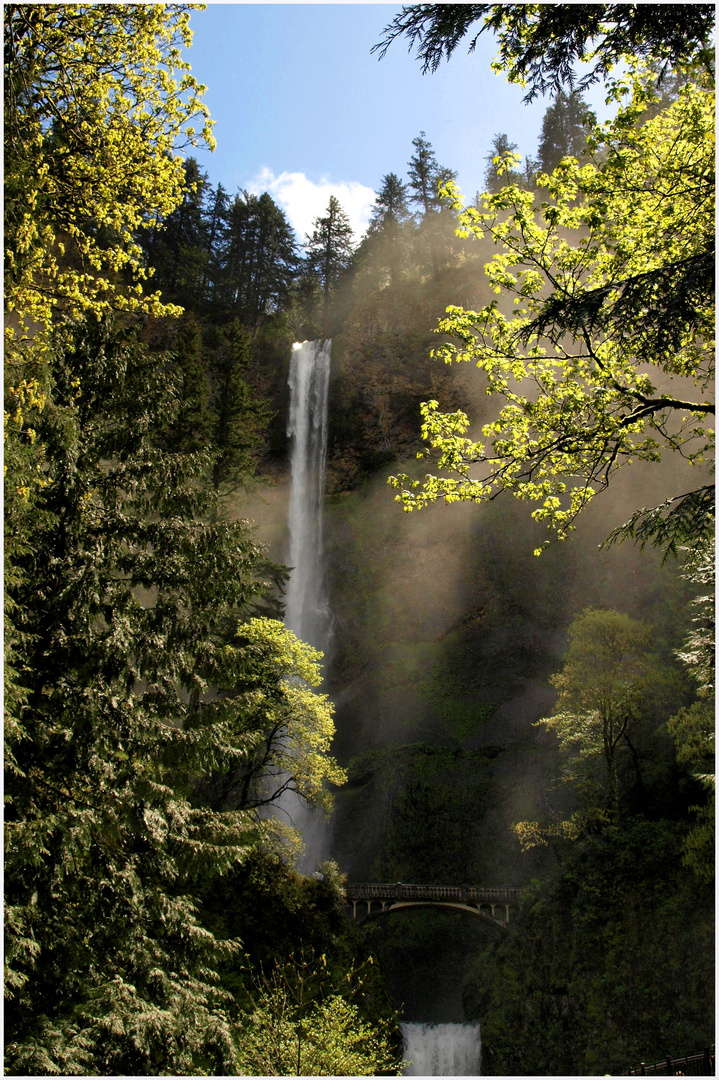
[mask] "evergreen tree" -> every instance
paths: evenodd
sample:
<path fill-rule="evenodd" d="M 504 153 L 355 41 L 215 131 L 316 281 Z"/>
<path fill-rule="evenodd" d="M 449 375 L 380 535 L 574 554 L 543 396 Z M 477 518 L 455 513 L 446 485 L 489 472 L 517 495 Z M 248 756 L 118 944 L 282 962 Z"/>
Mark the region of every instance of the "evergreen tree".
<path fill-rule="evenodd" d="M 222 184 L 218 183 L 217 187 L 208 198 L 205 220 L 205 228 L 207 248 L 207 259 L 205 273 L 203 281 L 203 295 L 211 301 L 214 285 L 219 277 L 225 225 L 228 213 L 229 199 L 228 195 Z M 209 287 L 213 282 L 213 290 Z"/>
<path fill-rule="evenodd" d="M 426 140 L 424 130 L 412 141 L 415 151 L 408 164 L 408 185 L 413 193 L 413 199 L 421 207 L 422 217 L 426 218 L 434 211 L 438 211 L 441 204 L 437 189 L 442 172 L 431 144 Z"/>
<path fill-rule="evenodd" d="M 206 174 L 201 172 L 197 160 L 191 157 L 185 161 L 184 192 L 182 202 L 162 223 L 157 225 L 144 243 L 148 261 L 155 272 L 152 280 L 155 287 L 159 288 L 165 300 L 197 312 L 201 305 L 204 294 L 204 284 L 207 276 L 208 246 L 204 204 L 209 185 Z"/>
<path fill-rule="evenodd" d="M 564 156 L 580 158 L 585 149 L 590 126 L 586 121 L 588 107 L 578 91 L 573 91 L 568 94 L 561 89 L 552 103 L 547 109 L 544 116 L 538 151 L 539 167 L 543 172 L 552 172 Z"/>
<path fill-rule="evenodd" d="M 203 347 L 201 328 L 193 315 L 189 314 L 182 317 L 177 330 L 174 353 L 175 365 L 175 378 L 173 382 L 177 395 L 174 420 L 169 426 L 166 444 L 173 451 L 191 453 L 208 447 L 212 434 L 212 420 L 209 398 L 209 385 Z"/>
<path fill-rule="evenodd" d="M 329 299 L 335 291 L 343 271 L 348 267 L 352 253 L 352 229 L 348 219 L 335 196 L 331 196 L 328 204 L 326 216 L 315 219 L 312 236 L 307 238 L 306 250 L 308 267 L 316 272 L 321 282 L 323 294 L 323 325 L 326 337 L 329 325 Z"/>
<path fill-rule="evenodd" d="M 370 230 L 381 231 L 389 227 L 396 227 L 408 222 L 410 214 L 407 204 L 407 185 L 402 182 L 396 174 L 390 173 L 382 177 L 382 186 L 377 194 L 371 217 Z"/>
<path fill-rule="evenodd" d="M 246 326 L 257 327 L 264 317 L 286 302 L 297 271 L 298 261 L 293 232 L 284 213 L 266 192 L 259 196 L 245 192 L 236 196 L 226 211 L 224 233 L 215 291 L 221 318 L 238 317 Z"/>
<path fill-rule="evenodd" d="M 20 424 L 8 431 L 13 455 L 30 476 L 39 464 L 43 481 L 27 497 L 10 489 L 9 616 L 12 658 L 6 811 L 6 1069 L 22 1074 L 234 1074 L 240 1069 L 229 998 L 218 982 L 217 970 L 238 943 L 218 940 L 198 922 L 194 880 L 209 881 L 233 867 L 268 830 L 248 801 L 212 810 L 201 793 L 212 777 L 252 764 L 254 790 L 282 767 L 309 800 L 324 801 L 323 776 L 342 779 L 325 754 L 332 727 L 327 705 L 292 677 L 315 679 L 316 656 L 272 619 L 250 617 L 267 592 L 271 567 L 242 522 L 209 524 L 215 496 L 203 482 L 211 454 L 166 449 L 177 396 L 174 370 L 137 345 L 132 334 L 93 321 L 58 334 L 49 384 L 26 411 L 36 424 L 35 442 Z M 278 723 L 282 737 L 257 759 Z"/>
<path fill-rule="evenodd" d="M 319 272 L 306 263 L 293 287 L 290 298 L 290 318 L 295 340 L 313 340 L 321 337 L 325 330 L 322 315 L 324 288 Z M 283 446 L 286 435 L 283 428 Z"/>
<path fill-rule="evenodd" d="M 213 406 L 214 418 L 213 443 L 215 454 L 212 476 L 214 490 L 224 498 L 233 493 L 250 479 L 254 470 L 256 453 L 261 436 L 272 416 L 267 404 L 256 399 L 249 388 L 247 377 L 251 363 L 251 350 L 249 333 L 236 319 L 223 333 L 220 346 L 213 359 Z"/>
<path fill-rule="evenodd" d="M 715 630 L 715 542 L 712 536 L 689 555 L 684 576 L 703 591 L 693 601 L 694 612 L 693 627 L 678 655 L 695 685 L 697 700 L 669 719 L 668 729 L 677 746 L 677 761 L 688 768 L 706 791 L 706 803 L 691 808 L 697 815 L 697 821 L 686 840 L 684 862 L 704 881 L 712 881 L 715 875 L 715 667 L 716 653 Z"/>
<path fill-rule="evenodd" d="M 402 182 L 396 174 L 390 173 L 383 177 L 381 188 L 377 194 L 366 236 L 367 246 L 370 250 L 372 259 L 388 274 L 389 284 L 395 284 L 399 278 L 400 270 L 405 260 L 408 243 L 408 231 L 411 221 L 411 216 L 407 203 L 407 185 Z"/>
<path fill-rule="evenodd" d="M 449 234 L 454 232 L 454 217 L 450 208 L 444 206 L 439 194 L 439 185 L 456 179 L 456 173 L 438 164 L 433 148 L 425 138 L 425 133 L 421 131 L 419 136 L 412 141 L 416 151 L 408 164 L 408 185 L 414 194 L 414 201 L 421 207 L 421 217 L 418 237 L 420 251 L 425 253 L 424 263 L 431 265 L 434 276 L 438 276 L 440 261 L 446 256 L 453 245 Z"/>
<path fill-rule="evenodd" d="M 498 172 L 498 163 L 495 158 L 505 159 L 508 154 L 516 154 L 517 144 L 509 141 L 508 136 L 502 132 L 494 135 L 490 152 L 486 157 L 487 166 L 485 172 L 485 191 L 496 192 L 509 183 L 521 183 L 523 179 L 522 175 L 515 169 L 503 167 L 503 172 Z"/>
<path fill-rule="evenodd" d="M 576 88 L 581 91 L 605 76 L 627 55 L 668 63 L 671 68 L 699 62 L 712 76 L 711 37 L 716 17 L 712 4 L 674 4 L 670 10 L 664 4 L 545 4 L 538 7 L 521 4 L 407 4 L 384 30 L 384 38 L 372 48 L 383 56 L 392 42 L 405 34 L 423 62 L 423 72 L 436 71 L 444 57 L 448 59 L 470 29 L 469 52 L 473 51 L 481 34 L 494 31 L 500 40 L 498 65 L 507 72 L 510 80 L 527 87 L 526 101 L 569 85 L 571 89 L 577 80 L 576 61 L 589 61 L 589 70 L 582 73 Z"/>

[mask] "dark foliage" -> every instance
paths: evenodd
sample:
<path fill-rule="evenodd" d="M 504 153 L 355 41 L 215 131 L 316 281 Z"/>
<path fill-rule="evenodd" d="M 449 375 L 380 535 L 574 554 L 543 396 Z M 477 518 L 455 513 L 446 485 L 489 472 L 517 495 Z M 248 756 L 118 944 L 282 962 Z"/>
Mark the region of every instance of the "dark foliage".
<path fill-rule="evenodd" d="M 601 79 L 624 54 L 630 53 L 675 65 L 702 58 L 714 25 L 714 5 L 705 4 L 545 4 L 537 6 L 518 4 L 432 4 L 405 6 L 383 32 L 383 38 L 373 49 L 382 57 L 393 40 L 405 36 L 423 63 L 423 72 L 436 71 L 443 59 L 448 59 L 476 22 L 483 22 L 468 42 L 471 53 L 482 33 L 496 30 L 504 35 L 499 54 L 512 79 L 525 81 L 529 88 L 525 100 L 564 88 L 581 90 Z M 591 70 L 578 81 L 573 65 L 589 50 L 595 52 Z"/>
<path fill-rule="evenodd" d="M 16 679 L 16 725 L 9 734 L 13 764 L 6 780 L 6 977 L 10 998 L 5 1017 L 7 1068 L 15 1073 L 174 1073 L 233 1070 L 234 1054 L 228 1011 L 231 1002 L 215 975 L 218 963 L 236 944 L 217 941 L 198 922 L 192 882 L 198 875 L 209 880 L 227 871 L 258 838 L 258 825 L 246 811 L 213 814 L 194 799 L 196 778 L 211 769 L 247 759 L 257 737 L 240 719 L 233 693 L 239 674 L 232 642 L 238 625 L 268 588 L 270 565 L 242 523 L 207 524 L 212 498 L 203 482 L 209 453 L 164 450 L 178 404 L 173 370 L 137 344 L 132 333 L 94 322 L 60 334 L 47 401 L 36 431 L 43 445 L 43 483 L 24 541 L 13 546 L 10 611 Z"/>
<path fill-rule="evenodd" d="M 665 557 L 676 556 L 681 545 L 700 546 L 713 538 L 715 515 L 715 485 L 706 485 L 695 490 L 668 500 L 658 506 L 638 509 L 626 523 L 611 532 L 604 542 L 606 546 L 628 539 L 637 540 L 640 545 L 651 544 L 661 549 Z"/>
<path fill-rule="evenodd" d="M 533 884 L 523 894 L 522 914 L 506 936 L 478 960 L 473 978 L 465 986 L 465 1006 L 470 1017 L 482 1019 L 486 1070 L 498 1075 L 595 1075 L 624 1073 L 631 1062 L 664 1058 L 711 1044 L 713 1027 L 712 891 L 681 869 L 682 825 L 636 819 L 623 830 L 604 829 L 563 854 L 561 869 L 555 879 Z"/>

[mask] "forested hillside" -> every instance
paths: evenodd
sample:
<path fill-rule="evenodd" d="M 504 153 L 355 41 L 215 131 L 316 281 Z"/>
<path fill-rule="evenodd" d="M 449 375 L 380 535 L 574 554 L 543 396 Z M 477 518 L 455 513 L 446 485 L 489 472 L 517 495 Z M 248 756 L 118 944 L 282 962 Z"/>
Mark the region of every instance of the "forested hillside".
<path fill-rule="evenodd" d="M 5 737 L 6 1071 L 18 1075 L 397 1075 L 401 1068 L 400 1020 L 482 1023 L 485 1074 L 592 1076 L 702 1049 L 713 1041 L 714 754 L 713 329 L 714 202 L 712 9 L 681 4 L 671 32 L 658 6 L 602 5 L 410 5 L 394 18 L 377 48 L 406 36 L 429 72 L 484 29 L 502 30 L 499 66 L 532 95 L 551 90 L 535 158 L 519 159 L 510 133 L 495 133 L 485 173 L 463 199 L 451 161 L 440 163 L 424 130 L 386 162 L 366 235 L 357 237 L 335 196 L 302 239 L 269 193 L 229 192 L 202 171 L 192 151 L 214 140 L 202 93 L 180 51 L 192 40 L 185 6 L 5 5 Z M 286 629 L 289 363 L 293 340 L 332 338 L 323 552 L 333 626 L 325 658 Z M 419 909 L 354 926 L 342 895 L 345 880 L 520 887 L 521 911 L 505 933 L 456 911 Z M 331 859 L 308 878 L 293 868 L 302 837 L 274 809 L 287 788 L 329 820 Z M 593 78 L 617 101 L 616 117 L 598 126 L 582 94 Z M 582 84 L 567 74 L 592 39 L 596 53 Z"/>

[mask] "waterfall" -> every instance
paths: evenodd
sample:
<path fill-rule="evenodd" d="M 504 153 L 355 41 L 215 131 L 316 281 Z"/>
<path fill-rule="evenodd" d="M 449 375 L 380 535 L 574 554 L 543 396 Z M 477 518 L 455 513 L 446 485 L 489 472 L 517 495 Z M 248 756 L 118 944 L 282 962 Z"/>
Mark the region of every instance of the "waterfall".
<path fill-rule="evenodd" d="M 404 1042 L 404 1057 L 411 1062 L 404 1072 L 405 1076 L 481 1076 L 481 1050 L 480 1027 L 478 1023 L 449 1024 L 445 1023 L 405 1023 L 400 1024 Z"/>
<path fill-rule="evenodd" d="M 329 633 L 329 613 L 322 562 L 322 509 L 327 443 L 327 410 L 330 364 L 331 340 L 294 343 L 290 365 L 290 408 L 287 432 L 292 441 L 290 454 L 289 549 L 288 564 L 292 567 L 286 595 L 285 625 L 299 638 L 324 652 L 327 646 Z M 291 791 L 280 800 L 280 807 L 301 834 L 305 845 L 305 853 L 299 864 L 299 870 L 309 874 L 326 856 L 327 830 L 325 821 L 320 814 L 313 814 Z"/>
<path fill-rule="evenodd" d="M 286 626 L 300 638 L 320 649 L 325 648 L 329 621 L 322 563 L 322 508 L 327 442 L 327 409 L 331 340 L 294 343 L 290 367 L 290 412 L 287 433 L 292 440 L 290 461 L 291 477 L 289 516 L 289 564 L 292 570 L 286 597 Z"/>

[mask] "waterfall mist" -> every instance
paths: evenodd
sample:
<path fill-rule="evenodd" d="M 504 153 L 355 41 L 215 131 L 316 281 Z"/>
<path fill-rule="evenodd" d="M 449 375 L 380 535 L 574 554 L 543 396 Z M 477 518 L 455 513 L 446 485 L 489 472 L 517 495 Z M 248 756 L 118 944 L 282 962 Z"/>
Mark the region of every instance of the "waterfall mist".
<path fill-rule="evenodd" d="M 404 1041 L 404 1057 L 411 1062 L 404 1072 L 405 1076 L 481 1076 L 481 1050 L 480 1027 L 478 1023 L 450 1024 L 435 1024 L 401 1023 L 401 1029 Z"/>
<path fill-rule="evenodd" d="M 291 476 L 288 520 L 289 532 L 289 564 L 291 571 L 286 597 L 285 625 L 299 638 L 324 652 L 328 643 L 329 615 L 322 555 L 322 514 L 327 442 L 327 406 L 330 368 L 331 340 L 294 343 L 290 365 L 290 408 L 287 433 L 291 440 L 290 463 Z M 313 813 L 291 792 L 281 800 L 280 806 L 301 833 L 305 844 L 305 853 L 298 867 L 305 872 L 312 871 L 326 856 L 327 831 L 324 819 Z"/>

